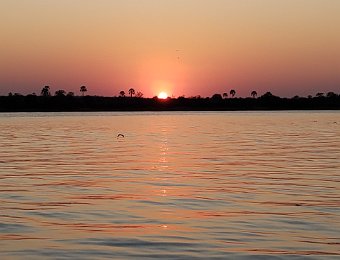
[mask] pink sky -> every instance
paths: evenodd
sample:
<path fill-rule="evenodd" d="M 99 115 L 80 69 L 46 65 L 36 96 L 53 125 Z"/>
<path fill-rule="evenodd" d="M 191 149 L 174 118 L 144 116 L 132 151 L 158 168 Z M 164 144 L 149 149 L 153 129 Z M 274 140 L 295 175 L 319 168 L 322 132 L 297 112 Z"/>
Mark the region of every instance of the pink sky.
<path fill-rule="evenodd" d="M 307 95 L 331 91 L 340 93 L 340 36 L 339 32 L 340 16 L 340 1 L 334 0 L 209 0 L 166 0 L 162 1 L 144 0 L 102 0 L 98 1 L 82 0 L 25 0 L 1 0 L 0 5 L 0 30 L 1 34 L 0 49 L 0 95 L 5 95 L 9 92 L 19 92 L 23 94 L 38 93 L 44 85 L 49 85 L 53 91 L 61 89 L 78 93 L 80 85 L 87 85 L 89 95 L 115 96 L 122 90 L 126 91 L 130 88 L 143 92 L 145 97 L 151 97 L 163 90 L 174 96 L 191 96 L 196 95 L 209 96 L 235 89 L 238 96 L 249 96 L 252 89 L 262 94 L 268 91 L 281 96 Z"/>

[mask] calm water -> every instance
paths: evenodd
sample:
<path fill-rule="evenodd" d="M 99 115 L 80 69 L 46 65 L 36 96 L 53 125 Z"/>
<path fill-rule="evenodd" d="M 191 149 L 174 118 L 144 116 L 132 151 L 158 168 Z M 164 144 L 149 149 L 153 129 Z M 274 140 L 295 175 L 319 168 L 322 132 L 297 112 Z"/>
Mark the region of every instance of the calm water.
<path fill-rule="evenodd" d="M 178 112 L 174 113 L 38 113 L 0 114 L 0 259 L 54 259 L 169 258 L 173 259 L 200 258 L 205 259 L 252 258 L 340 258 L 340 112 L 221 112 L 189 113 Z M 116 139 L 117 133 L 123 133 L 125 138 Z"/>

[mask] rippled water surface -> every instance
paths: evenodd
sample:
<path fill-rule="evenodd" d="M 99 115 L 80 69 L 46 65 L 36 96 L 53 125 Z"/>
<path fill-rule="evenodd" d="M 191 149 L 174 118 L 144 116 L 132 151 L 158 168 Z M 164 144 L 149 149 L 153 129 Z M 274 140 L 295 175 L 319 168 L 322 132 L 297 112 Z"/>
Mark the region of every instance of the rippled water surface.
<path fill-rule="evenodd" d="M 0 114 L 0 259 L 54 259 L 169 258 L 174 259 L 199 258 L 203 259 L 254 258 L 327 258 L 332 259 L 340 257 L 340 112 L 177 112 L 169 113 L 34 113 Z M 124 134 L 126 138 L 117 138 L 118 133 Z"/>

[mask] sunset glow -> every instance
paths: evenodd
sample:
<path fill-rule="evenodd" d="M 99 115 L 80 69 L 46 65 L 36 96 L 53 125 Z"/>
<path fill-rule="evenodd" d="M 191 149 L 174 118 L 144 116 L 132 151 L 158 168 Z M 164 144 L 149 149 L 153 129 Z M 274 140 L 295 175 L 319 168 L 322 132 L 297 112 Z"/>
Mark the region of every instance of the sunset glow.
<path fill-rule="evenodd" d="M 36 0 L 23 1 L 1 0 L 0 5 L 1 40 L 0 47 L 0 95 L 6 95 L 10 92 L 23 94 L 40 93 L 42 86 L 50 85 L 52 93 L 61 89 L 79 94 L 79 87 L 85 84 L 88 90 L 87 95 L 115 96 L 123 89 L 126 94 L 131 86 L 143 93 L 143 97 L 152 97 L 160 90 L 159 86 L 173 96 L 211 96 L 216 93 L 223 93 L 235 89 L 238 97 L 247 97 L 255 89 L 260 96 L 268 91 L 280 96 L 313 95 L 319 92 L 327 93 L 329 91 L 339 92 L 340 80 L 340 36 L 338 29 L 340 22 L 340 1 L 330 0 L 273 1 L 269 0 L 250 1 L 238 0 L 167 0 L 163 1 L 143 0 L 86 1 L 80 0 L 60 0 L 56 1 Z M 160 82 L 172 82 L 169 87 Z"/>
<path fill-rule="evenodd" d="M 160 92 L 158 96 L 159 99 L 167 99 L 168 98 L 168 94 L 165 92 Z"/>

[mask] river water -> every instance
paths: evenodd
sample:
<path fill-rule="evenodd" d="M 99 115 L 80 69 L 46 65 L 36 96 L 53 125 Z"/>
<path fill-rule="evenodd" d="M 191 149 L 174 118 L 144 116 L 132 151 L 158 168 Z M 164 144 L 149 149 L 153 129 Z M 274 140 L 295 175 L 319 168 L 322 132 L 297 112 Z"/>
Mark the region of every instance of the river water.
<path fill-rule="evenodd" d="M 86 259 L 139 258 L 190 259 L 295 258 L 328 259 L 340 258 L 340 112 L 325 111 L 315 112 L 210 112 L 104 113 L 0 113 L 0 259 Z M 119 132 L 125 136 L 117 138 Z"/>

